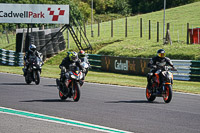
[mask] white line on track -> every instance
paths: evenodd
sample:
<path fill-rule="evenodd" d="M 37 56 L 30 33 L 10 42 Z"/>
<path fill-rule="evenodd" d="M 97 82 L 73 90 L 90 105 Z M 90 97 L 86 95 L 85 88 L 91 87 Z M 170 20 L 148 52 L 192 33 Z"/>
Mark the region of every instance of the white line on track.
<path fill-rule="evenodd" d="M 84 122 L 77 121 L 68 119 L 61 118 L 47 115 L 36 113 L 25 111 L 19 110 L 3 107 L 0 106 L 0 113 L 3 113 L 18 116 L 26 118 L 34 119 L 38 120 L 51 122 L 61 124 L 68 125 L 76 127 L 79 127 L 92 130 L 104 132 L 113 133 L 134 133 L 128 131 L 120 130 L 108 127 L 102 126 L 97 125 Z"/>

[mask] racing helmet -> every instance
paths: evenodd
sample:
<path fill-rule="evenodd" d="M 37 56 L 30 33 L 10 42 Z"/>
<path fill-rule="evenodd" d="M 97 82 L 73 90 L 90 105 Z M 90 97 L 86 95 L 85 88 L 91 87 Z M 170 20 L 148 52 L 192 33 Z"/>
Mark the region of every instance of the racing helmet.
<path fill-rule="evenodd" d="M 73 51 L 73 52 L 70 53 L 69 56 L 70 61 L 77 61 L 78 59 L 78 54 L 77 53 Z"/>
<path fill-rule="evenodd" d="M 160 48 L 157 52 L 157 56 L 161 58 L 164 58 L 165 56 L 165 50 L 161 49 Z"/>
<path fill-rule="evenodd" d="M 85 57 L 86 55 L 85 51 L 84 50 L 80 50 L 78 53 L 78 57 L 81 58 Z"/>
<path fill-rule="evenodd" d="M 32 52 L 34 52 L 36 50 L 36 46 L 32 44 L 29 46 L 29 50 Z"/>

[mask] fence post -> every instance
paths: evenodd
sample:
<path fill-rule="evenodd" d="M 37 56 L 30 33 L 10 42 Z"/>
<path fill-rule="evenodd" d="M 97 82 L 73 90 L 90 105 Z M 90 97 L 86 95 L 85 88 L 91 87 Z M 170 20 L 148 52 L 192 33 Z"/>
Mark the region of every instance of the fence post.
<path fill-rule="evenodd" d="M 84 21 L 84 32 L 86 36 L 86 25 Z"/>
<path fill-rule="evenodd" d="M 111 37 L 113 37 L 113 18 L 111 21 Z"/>
<path fill-rule="evenodd" d="M 127 16 L 126 18 L 125 21 L 126 19 L 125 24 L 125 37 L 127 37 Z"/>
<path fill-rule="evenodd" d="M 67 28 L 67 41 L 68 43 L 67 48 L 69 49 L 70 48 L 69 37 L 69 30 Z"/>
<path fill-rule="evenodd" d="M 151 20 L 149 20 L 149 41 L 151 38 Z"/>
<path fill-rule="evenodd" d="M 98 38 L 100 35 L 100 23 L 98 19 Z"/>
<path fill-rule="evenodd" d="M 6 34 L 8 45 L 9 43 L 9 39 L 7 31 L 6 30 Z"/>
<path fill-rule="evenodd" d="M 140 36 L 142 39 L 142 18 L 140 18 Z"/>
<path fill-rule="evenodd" d="M 157 42 L 159 42 L 159 22 L 157 22 Z"/>
<path fill-rule="evenodd" d="M 189 44 L 189 23 L 187 23 L 187 44 Z"/>
<path fill-rule="evenodd" d="M 81 40 L 82 36 L 81 31 L 82 28 L 80 24 L 80 32 L 79 30 L 80 38 L 80 43 L 81 45 Z"/>

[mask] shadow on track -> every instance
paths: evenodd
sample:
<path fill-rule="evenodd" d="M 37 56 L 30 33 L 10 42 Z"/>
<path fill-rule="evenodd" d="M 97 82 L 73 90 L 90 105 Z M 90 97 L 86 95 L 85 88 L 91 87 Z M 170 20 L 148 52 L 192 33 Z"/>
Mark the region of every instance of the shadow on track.
<path fill-rule="evenodd" d="M 32 100 L 20 101 L 21 102 L 73 102 L 69 100 L 65 100 L 55 99 L 43 99 L 41 100 Z"/>
<path fill-rule="evenodd" d="M 49 87 L 56 87 L 57 89 L 57 85 L 44 85 L 42 86 Z"/>
<path fill-rule="evenodd" d="M 28 85 L 25 83 L 0 83 L 0 85 Z M 30 83 L 29 85 L 31 85 Z"/>
<path fill-rule="evenodd" d="M 109 101 L 104 103 L 145 103 L 158 104 L 162 104 L 164 103 L 156 102 L 157 101 L 150 102 L 146 100 L 133 100 L 129 101 Z"/>

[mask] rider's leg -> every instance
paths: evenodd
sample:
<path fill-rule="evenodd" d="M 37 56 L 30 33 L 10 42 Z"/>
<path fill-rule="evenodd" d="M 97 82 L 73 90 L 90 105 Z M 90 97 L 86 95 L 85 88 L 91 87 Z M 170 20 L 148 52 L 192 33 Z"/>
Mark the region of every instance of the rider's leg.
<path fill-rule="evenodd" d="M 150 74 L 149 72 L 147 76 L 148 88 L 151 89 L 152 83 L 152 79 L 153 75 L 152 71 Z"/>

